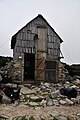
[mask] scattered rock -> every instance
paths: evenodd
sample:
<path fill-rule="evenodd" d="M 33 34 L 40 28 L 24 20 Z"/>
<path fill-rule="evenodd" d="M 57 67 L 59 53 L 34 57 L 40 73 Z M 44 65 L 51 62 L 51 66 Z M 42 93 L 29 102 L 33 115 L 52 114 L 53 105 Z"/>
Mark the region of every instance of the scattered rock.
<path fill-rule="evenodd" d="M 53 104 L 53 102 L 51 98 L 47 97 L 46 100 L 46 102 L 48 106 L 52 106 Z"/>
<path fill-rule="evenodd" d="M 28 105 L 33 107 L 38 106 L 40 105 L 36 102 L 29 102 Z"/>
<path fill-rule="evenodd" d="M 53 113 L 53 112 L 48 115 L 52 118 L 55 118 L 53 117 L 58 116 L 58 113 L 56 112 Z"/>
<path fill-rule="evenodd" d="M 9 118 L 8 117 L 4 115 L 0 115 L 0 120 L 9 120 Z"/>
<path fill-rule="evenodd" d="M 41 105 L 43 106 L 47 106 L 45 105 L 50 106 L 56 105 L 54 106 L 67 105 L 73 105 L 80 104 L 80 98 L 78 93 L 78 96 L 75 98 L 68 99 L 68 97 L 60 94 L 60 90 L 64 85 L 64 84 L 68 84 L 71 82 L 68 82 L 63 84 L 60 83 L 56 84 L 52 83 L 42 83 L 39 85 L 32 85 L 30 84 L 26 86 L 27 85 L 20 85 L 19 87 L 21 88 L 20 93 L 20 97 L 19 102 L 23 102 L 27 104 L 27 103 L 31 102 L 32 103 L 36 103 L 41 106 Z M 5 85 L 9 86 L 13 86 L 15 89 L 17 86 L 17 84 L 11 84 L 9 83 Z M 71 86 L 71 88 L 76 87 L 78 90 L 79 92 L 79 87 L 75 86 L 77 85 L 71 84 L 70 88 Z M 10 99 L 9 101 L 8 98 L 6 98 L 6 102 L 8 100 L 8 103 L 10 103 Z M 3 96 L 3 102 L 5 102 L 4 99 L 5 99 Z"/>
<path fill-rule="evenodd" d="M 71 98 L 71 101 L 75 103 L 73 104 L 78 104 L 78 99 L 76 98 Z"/>
<path fill-rule="evenodd" d="M 36 96 L 31 96 L 30 99 L 31 101 L 40 102 L 41 102 L 42 99 L 40 97 Z"/>
<path fill-rule="evenodd" d="M 44 83 L 44 85 L 46 88 L 50 88 L 50 83 Z"/>
<path fill-rule="evenodd" d="M 67 98 L 66 97 L 66 101 L 67 103 L 65 104 L 69 105 L 73 105 L 74 103 L 74 102 Z"/>
<path fill-rule="evenodd" d="M 26 88 L 28 87 L 25 87 L 21 88 L 21 93 L 24 95 L 36 94 L 36 91 L 34 91 L 30 89 Z"/>
<path fill-rule="evenodd" d="M 56 116 L 56 118 L 55 116 L 53 120 L 67 120 L 67 117 L 63 116 Z"/>
<path fill-rule="evenodd" d="M 40 116 L 40 119 L 42 120 L 46 120 L 46 119 L 44 116 Z"/>
<path fill-rule="evenodd" d="M 80 120 L 80 113 L 78 113 L 77 116 Z"/>
<path fill-rule="evenodd" d="M 4 94 L 2 98 L 2 103 L 6 104 L 10 104 L 11 103 L 11 99 Z"/>
<path fill-rule="evenodd" d="M 60 97 L 60 92 L 61 91 L 57 90 L 53 92 L 51 92 L 50 97 L 53 99 L 58 97 L 59 95 Z"/>
<path fill-rule="evenodd" d="M 2 76 L 0 74 L 0 82 L 2 80 Z"/>
<path fill-rule="evenodd" d="M 59 103 L 62 105 L 66 105 L 68 103 L 64 100 L 60 100 Z"/>
<path fill-rule="evenodd" d="M 58 106 L 60 105 L 58 100 L 54 99 L 53 100 L 53 105 Z"/>
<path fill-rule="evenodd" d="M 80 80 L 78 79 L 74 81 L 75 86 L 76 85 L 80 85 Z"/>
<path fill-rule="evenodd" d="M 46 100 L 43 99 L 40 103 L 41 106 L 46 107 Z"/>

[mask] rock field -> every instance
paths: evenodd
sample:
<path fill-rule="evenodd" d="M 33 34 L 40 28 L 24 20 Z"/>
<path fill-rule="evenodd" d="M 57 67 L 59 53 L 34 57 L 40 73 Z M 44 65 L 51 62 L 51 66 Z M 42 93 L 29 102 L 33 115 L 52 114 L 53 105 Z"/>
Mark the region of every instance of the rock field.
<path fill-rule="evenodd" d="M 9 119 L 7 120 L 11 120 L 15 117 L 18 117 L 13 120 L 80 120 L 80 81 L 78 79 L 71 82 L 67 81 L 66 81 L 63 83 L 56 83 L 58 84 L 50 83 L 42 83 L 39 85 L 33 85 L 29 84 L 19 85 L 20 89 L 21 88 L 20 92 L 20 96 L 19 100 L 18 100 L 13 103 L 7 104 L 6 105 L 4 100 L 4 105 L 2 102 L 0 105 L 0 116 L 5 116 Z M 65 88 L 74 88 L 78 91 L 77 93 L 77 97 L 75 98 L 68 99 L 68 97 L 60 94 L 60 89 L 64 87 Z M 1 120 L 4 120 L 2 117 Z"/>

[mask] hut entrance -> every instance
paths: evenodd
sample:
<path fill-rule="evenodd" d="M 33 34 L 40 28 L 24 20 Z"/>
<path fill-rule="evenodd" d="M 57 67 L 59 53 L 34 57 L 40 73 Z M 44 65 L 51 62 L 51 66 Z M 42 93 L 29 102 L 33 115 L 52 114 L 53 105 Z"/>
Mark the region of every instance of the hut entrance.
<path fill-rule="evenodd" d="M 25 53 L 24 56 L 24 78 L 25 82 L 27 80 L 34 80 L 35 76 L 35 54 L 29 53 Z"/>

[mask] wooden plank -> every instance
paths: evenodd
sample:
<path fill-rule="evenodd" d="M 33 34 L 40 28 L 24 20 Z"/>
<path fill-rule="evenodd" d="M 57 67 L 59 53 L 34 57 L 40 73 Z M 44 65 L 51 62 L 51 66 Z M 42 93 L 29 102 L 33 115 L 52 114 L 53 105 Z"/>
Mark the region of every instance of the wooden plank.
<path fill-rule="evenodd" d="M 47 39 L 47 30 L 44 28 L 38 28 L 38 38 L 37 47 L 38 51 L 46 51 L 46 47 Z"/>
<path fill-rule="evenodd" d="M 25 40 L 26 39 L 26 35 L 24 31 L 23 34 L 23 39 L 21 40 Z"/>
<path fill-rule="evenodd" d="M 45 71 L 44 73 L 45 69 L 45 59 L 44 55 L 45 57 L 44 53 L 38 52 L 35 57 L 35 79 L 38 80 L 44 80 L 44 76 L 45 74 L 44 75 Z"/>

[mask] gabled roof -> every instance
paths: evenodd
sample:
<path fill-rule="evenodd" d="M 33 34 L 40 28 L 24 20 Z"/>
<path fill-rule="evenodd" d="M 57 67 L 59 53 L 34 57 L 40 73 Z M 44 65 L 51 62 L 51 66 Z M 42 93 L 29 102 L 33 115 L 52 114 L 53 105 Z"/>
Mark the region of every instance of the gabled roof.
<path fill-rule="evenodd" d="M 59 38 L 60 39 L 60 43 L 64 42 L 63 41 L 59 36 L 50 25 L 44 17 L 40 14 L 38 14 L 38 16 L 33 19 L 23 27 L 14 35 L 12 36 L 11 45 L 11 49 L 15 49 L 14 48 L 16 41 L 16 35 L 24 28 L 34 20 L 38 18 L 44 19 L 42 20 L 45 21 L 47 24 L 55 33 Z"/>

